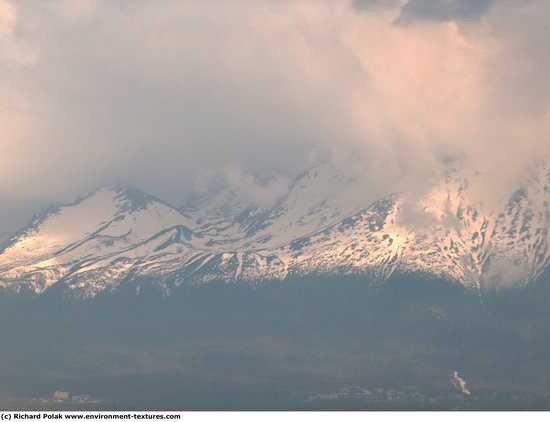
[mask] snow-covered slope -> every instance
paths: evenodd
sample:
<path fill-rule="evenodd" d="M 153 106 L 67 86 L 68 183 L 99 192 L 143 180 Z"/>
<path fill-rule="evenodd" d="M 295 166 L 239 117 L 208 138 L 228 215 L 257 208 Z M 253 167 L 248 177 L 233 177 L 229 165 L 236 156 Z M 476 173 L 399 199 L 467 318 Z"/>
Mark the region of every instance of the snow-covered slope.
<path fill-rule="evenodd" d="M 35 218 L 29 226 L 11 239 L 9 246 L 0 253 L 0 284 L 17 289 L 29 289 L 38 294 L 62 279 L 99 267 L 109 268 L 110 278 L 115 277 L 116 269 L 121 266 L 120 258 L 138 259 L 149 254 L 149 250 L 168 229 L 181 232 L 181 236 L 187 241 L 192 241 L 192 232 L 184 225 L 187 221 L 177 210 L 155 198 L 133 189 L 124 188 L 104 187 L 78 199 L 69 205 L 53 207 Z"/>
<path fill-rule="evenodd" d="M 548 169 L 542 169 L 539 174 L 515 192 L 510 199 L 502 202 L 502 209 L 493 210 L 473 201 L 468 194 L 468 182 L 456 171 L 446 174 L 443 181 L 428 186 L 423 194 L 417 197 L 398 195 L 380 200 L 366 209 L 310 236 L 298 239 L 280 251 L 291 256 L 290 269 L 299 274 L 317 273 L 350 274 L 365 272 L 384 278 L 395 272 L 425 272 L 452 279 L 470 288 L 478 289 L 482 283 L 491 283 L 492 278 L 496 278 L 495 283 L 525 283 L 536 279 L 548 265 L 550 256 L 548 248 L 550 185 Z"/>
<path fill-rule="evenodd" d="M 7 248 L 0 253 L 0 287 L 16 291 L 29 291 L 39 295 L 53 285 L 69 296 L 85 298 L 126 285 L 138 291 L 145 285 L 152 285 L 166 293 L 183 283 L 202 283 L 214 280 L 256 282 L 267 280 L 280 280 L 293 276 L 324 274 L 370 274 L 383 280 L 395 272 L 424 272 L 454 280 L 471 289 L 479 289 L 483 283 L 497 286 L 534 281 L 550 263 L 549 234 L 550 171 L 545 167 L 501 205 L 490 209 L 469 197 L 468 182 L 457 170 L 448 173 L 440 180 L 426 185 L 420 194 L 396 194 L 369 204 L 362 196 L 360 186 L 342 176 L 329 164 L 323 164 L 297 178 L 285 194 L 269 205 L 259 205 L 245 201 L 229 188 L 198 197 L 178 210 L 153 197 L 133 189 L 104 187 L 70 204 L 54 208 L 36 217 L 32 224 L 12 238 Z"/>
<path fill-rule="evenodd" d="M 274 205 L 262 206 L 247 202 L 230 188 L 200 196 L 180 208 L 183 214 L 188 215 L 197 222 L 195 229 L 198 234 L 209 239 L 208 245 L 218 250 L 235 251 L 235 249 L 254 250 L 259 247 L 272 249 L 335 223 L 357 212 L 366 206 L 364 199 L 355 192 L 353 182 L 340 175 L 330 163 L 324 163 L 301 175 L 291 184 L 287 193 L 276 201 Z"/>

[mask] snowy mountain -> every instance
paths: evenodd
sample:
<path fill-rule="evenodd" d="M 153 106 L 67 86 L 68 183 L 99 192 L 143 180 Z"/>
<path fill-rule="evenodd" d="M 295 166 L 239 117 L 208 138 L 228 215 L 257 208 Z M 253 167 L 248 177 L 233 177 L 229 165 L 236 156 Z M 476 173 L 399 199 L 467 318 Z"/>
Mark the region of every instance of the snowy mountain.
<path fill-rule="evenodd" d="M 325 163 L 301 175 L 291 184 L 287 193 L 274 204 L 264 205 L 256 205 L 242 198 L 232 188 L 227 188 L 213 194 L 208 193 L 194 199 L 179 209 L 186 215 L 189 215 L 198 224 L 194 225 L 196 232 L 209 239 L 211 245 L 228 245 L 227 251 L 238 249 L 253 250 L 260 249 L 273 249 L 340 221 L 365 207 L 364 201 L 354 190 L 353 181 L 347 180 L 337 173 L 331 165 Z"/>
<path fill-rule="evenodd" d="M 421 194 L 397 194 L 366 204 L 357 182 L 343 176 L 327 163 L 314 168 L 296 179 L 285 194 L 269 205 L 260 205 L 244 200 L 229 187 L 198 196 L 178 209 L 154 197 L 134 189 L 115 187 L 103 187 L 69 204 L 52 208 L 37 216 L 30 225 L 12 237 L 0 254 L 0 288 L 39 295 L 52 287 L 71 297 L 88 299 L 103 291 L 113 291 L 123 285 L 139 291 L 144 286 L 152 285 L 166 294 L 182 283 L 202 283 L 216 280 L 230 282 L 242 281 L 252 283 L 311 275 L 370 275 L 383 280 L 395 273 L 419 272 L 431 274 L 458 282 L 469 289 L 480 289 L 484 285 L 498 288 L 517 283 L 524 284 L 537 279 L 550 262 L 549 235 L 550 170 L 543 168 L 499 207 L 492 209 L 470 198 L 467 180 L 456 170 L 448 172 L 442 179 L 426 185 Z"/>

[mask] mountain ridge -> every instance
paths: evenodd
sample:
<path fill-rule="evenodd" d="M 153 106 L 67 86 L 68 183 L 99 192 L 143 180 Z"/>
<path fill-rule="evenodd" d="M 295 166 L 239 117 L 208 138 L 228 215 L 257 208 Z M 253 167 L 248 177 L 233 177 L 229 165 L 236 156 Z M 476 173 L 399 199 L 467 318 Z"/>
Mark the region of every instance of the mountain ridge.
<path fill-rule="evenodd" d="M 419 272 L 450 279 L 470 289 L 524 285 L 537 279 L 550 262 L 548 231 L 550 192 L 550 171 L 544 166 L 531 181 L 519 187 L 500 209 L 488 210 L 468 196 L 468 181 L 456 170 L 447 172 L 441 180 L 427 184 L 420 195 L 393 194 L 366 205 L 357 193 L 361 186 L 338 173 L 330 163 L 324 163 L 298 177 L 283 196 L 268 206 L 242 201 L 230 188 L 198 197 L 178 209 L 153 196 L 132 188 L 104 186 L 65 205 L 58 205 L 39 215 L 25 228 L 12 237 L 9 243 L 0 253 L 0 288 L 38 295 L 57 283 L 66 296 L 83 299 L 93 297 L 100 292 L 116 290 L 122 283 L 134 285 L 137 292 L 145 281 L 151 283 L 165 295 L 181 284 L 216 281 L 253 283 L 313 275 L 372 275 L 383 280 L 395 273 Z"/>

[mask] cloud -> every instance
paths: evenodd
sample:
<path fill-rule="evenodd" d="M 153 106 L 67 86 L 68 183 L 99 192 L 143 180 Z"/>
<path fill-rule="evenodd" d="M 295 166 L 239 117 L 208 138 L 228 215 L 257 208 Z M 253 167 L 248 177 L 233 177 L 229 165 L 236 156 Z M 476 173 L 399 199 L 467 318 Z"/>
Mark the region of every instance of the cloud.
<path fill-rule="evenodd" d="M 199 194 L 209 193 L 229 189 L 234 198 L 240 203 L 247 203 L 262 207 L 269 207 L 274 205 L 288 190 L 291 181 L 287 178 L 278 174 L 266 175 L 261 175 L 253 174 L 236 166 L 229 166 L 218 169 L 213 172 L 204 173 L 195 179 L 195 191 Z"/>
<path fill-rule="evenodd" d="M 482 288 L 487 291 L 522 287 L 527 279 L 528 278 L 529 270 L 527 265 L 504 259 L 502 259 L 491 261 L 482 280 Z"/>
<path fill-rule="evenodd" d="M 11 37 L 13 35 L 16 19 L 16 14 L 15 9 L 8 1 L 2 0 L 0 3 L 0 36 L 2 39 Z"/>
<path fill-rule="evenodd" d="M 434 21 L 438 22 L 451 21 L 474 21 L 478 20 L 491 9 L 494 0 L 408 0 L 402 7 L 399 16 L 394 22 L 399 25 L 406 25 L 416 21 Z"/>
<path fill-rule="evenodd" d="M 178 205 L 193 187 L 198 176 L 231 168 L 240 176 L 234 179 L 245 186 L 259 174 L 278 175 L 286 181 L 311 165 L 310 156 L 329 158 L 351 176 L 364 181 L 361 192 L 366 202 L 386 194 L 416 186 L 417 182 L 443 173 L 452 162 L 460 161 L 466 173 L 477 174 L 471 190 L 484 200 L 501 197 L 519 182 L 536 161 L 550 156 L 550 54 L 546 18 L 550 12 L 549 2 L 438 2 L 423 10 L 418 1 L 408 1 L 400 10 L 394 2 L 369 1 L 346 3 L 256 1 L 214 2 L 161 2 L 147 1 L 41 2 L 0 0 L 0 193 L 5 211 L 4 225 L 21 218 L 21 204 L 36 203 L 31 212 L 53 200 L 62 200 L 102 183 L 115 182 L 136 186 Z M 404 21 L 415 25 L 393 25 L 397 12 Z M 373 7 L 377 13 L 356 13 Z"/>

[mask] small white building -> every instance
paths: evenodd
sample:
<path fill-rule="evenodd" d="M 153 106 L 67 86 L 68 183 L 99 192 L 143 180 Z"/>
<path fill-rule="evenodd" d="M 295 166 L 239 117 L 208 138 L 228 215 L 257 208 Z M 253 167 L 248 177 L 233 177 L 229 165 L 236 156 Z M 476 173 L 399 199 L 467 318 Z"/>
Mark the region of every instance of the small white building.
<path fill-rule="evenodd" d="M 54 394 L 54 399 L 59 400 L 69 400 L 69 392 L 65 391 L 55 391 Z"/>

